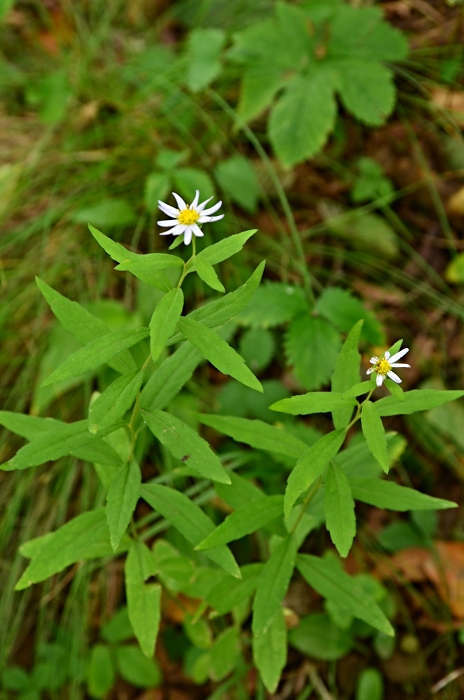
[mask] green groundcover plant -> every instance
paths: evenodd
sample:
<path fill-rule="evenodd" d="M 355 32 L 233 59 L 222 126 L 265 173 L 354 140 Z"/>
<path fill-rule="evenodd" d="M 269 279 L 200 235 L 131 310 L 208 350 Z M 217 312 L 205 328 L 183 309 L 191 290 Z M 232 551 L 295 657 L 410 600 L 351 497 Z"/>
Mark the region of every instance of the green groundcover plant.
<path fill-rule="evenodd" d="M 381 357 L 372 357 L 369 375 L 361 382 L 359 343 L 364 321 L 357 321 L 346 335 L 335 360 L 330 391 L 312 391 L 273 402 L 276 423 L 228 415 L 200 414 L 197 421 L 276 460 L 288 475 L 285 493 L 270 493 L 238 472 L 241 462 L 219 457 L 207 440 L 183 420 L 166 410 L 203 360 L 257 393 L 264 389 L 239 353 L 230 344 L 230 322 L 247 308 L 260 286 L 264 261 L 242 286 L 185 314 L 182 286 L 188 274 L 196 274 L 215 291 L 225 292 L 214 266 L 239 252 L 256 231 L 244 231 L 196 251 L 197 241 L 205 236 L 198 224 L 213 222 L 220 203 L 207 209 L 197 196 L 189 206 L 176 194 L 177 208 L 159 203 L 169 220 L 161 223 L 175 239 L 171 249 L 182 243 L 192 246 L 192 256 L 186 261 L 172 253 L 135 254 L 90 225 L 92 236 L 117 264 L 117 270 L 128 272 L 157 290 L 150 326 L 110 332 L 102 320 L 37 278 L 37 284 L 58 320 L 82 345 L 45 379 L 44 386 L 82 375 L 106 364 L 114 379 L 102 393 L 93 393 L 86 419 L 71 423 L 1 410 L 0 424 L 29 441 L 1 468 L 7 471 L 28 469 L 70 455 L 94 465 L 106 496 L 105 504 L 76 516 L 57 530 L 22 544 L 21 553 L 29 562 L 15 588 L 23 590 L 56 574 L 77 562 L 92 560 L 104 568 L 114 557 L 124 558 L 126 604 L 102 629 L 102 640 L 92 648 L 87 674 L 89 691 L 94 698 L 104 698 L 118 674 L 136 685 L 149 688 L 162 682 L 154 654 L 160 624 L 162 591 L 174 598 L 181 594 L 201 601 L 194 612 L 186 612 L 183 623 L 190 646 L 184 658 L 185 672 L 198 683 L 222 680 L 235 669 L 239 673 L 254 663 L 267 690 L 275 691 L 286 663 L 288 642 L 301 652 L 330 660 L 347 653 L 356 635 L 383 640 L 395 634 L 390 619 L 395 613 L 386 588 L 367 575 L 349 576 L 340 563 L 349 554 L 356 532 L 355 501 L 395 511 L 441 510 L 457 505 L 394 483 L 388 473 L 406 443 L 397 433 L 386 432 L 382 419 L 427 410 L 463 396 L 464 391 L 426 390 L 403 391 L 394 369 L 409 366 L 398 362 L 408 351 L 399 340 Z M 305 616 L 291 630 L 283 603 L 292 576 L 300 576 L 324 599 L 325 612 Z M 239 566 L 229 544 L 247 536 L 256 536 L 260 544 L 258 561 Z M 325 526 L 336 548 L 320 557 L 306 552 L 307 535 Z M 333 429 L 304 441 L 304 416 L 331 414 Z M 158 466 L 156 476 L 143 481 L 142 468 L 155 454 L 165 456 L 167 466 Z M 179 532 L 184 543 L 182 550 L 154 534 L 163 530 L 163 523 Z M 226 517 L 203 507 L 215 497 L 223 504 Z M 299 315 L 299 333 L 314 317 Z M 377 399 L 376 392 L 383 384 L 391 394 Z M 126 643 L 135 636 L 140 648 Z"/>

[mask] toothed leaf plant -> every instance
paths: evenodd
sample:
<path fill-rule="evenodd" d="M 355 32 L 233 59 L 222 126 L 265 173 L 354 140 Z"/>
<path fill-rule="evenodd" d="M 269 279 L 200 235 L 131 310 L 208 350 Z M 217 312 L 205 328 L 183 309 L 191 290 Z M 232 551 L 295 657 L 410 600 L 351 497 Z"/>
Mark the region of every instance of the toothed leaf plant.
<path fill-rule="evenodd" d="M 183 670 L 196 682 L 220 681 L 236 670 L 239 675 L 253 662 L 268 692 L 275 692 L 286 663 L 288 644 L 313 657 L 331 660 L 348 652 L 361 628 L 364 636 L 393 635 L 393 610 L 387 589 L 367 575 L 350 576 L 342 566 L 356 535 L 356 502 L 397 511 L 451 509 L 455 504 L 398 484 L 389 473 L 405 446 L 405 439 L 388 429 L 390 417 L 427 410 L 463 396 L 464 391 L 402 391 L 396 369 L 410 366 L 395 362 L 407 353 L 400 340 L 380 357 L 372 356 L 372 368 L 362 382 L 360 345 L 384 340 L 374 316 L 359 309 L 360 303 L 338 290 L 326 290 L 312 306 L 299 288 L 267 282 L 260 288 L 263 262 L 239 288 L 227 294 L 214 266 L 239 252 L 256 231 L 244 231 L 197 251 L 196 244 L 207 240 L 200 225 L 215 220 L 220 203 L 207 210 L 197 194 L 190 206 L 177 194 L 176 207 L 160 202 L 159 207 L 171 219 L 160 223 L 175 239 L 171 248 L 183 242 L 192 249 L 188 260 L 169 252 L 142 255 L 130 251 L 90 225 L 91 234 L 122 271 L 150 284 L 155 299 L 149 326 L 111 331 L 102 320 L 38 279 L 36 283 L 58 320 L 82 345 L 44 380 L 44 386 L 96 371 L 101 365 L 109 366 L 114 381 L 91 398 L 87 416 L 72 424 L 45 417 L 0 411 L 0 424 L 28 441 L 1 469 L 8 471 L 33 468 L 69 455 L 95 466 L 103 495 L 93 508 L 67 520 L 59 529 L 23 543 L 20 552 L 29 561 L 17 583 L 17 590 L 26 589 L 79 562 L 91 561 L 99 568 L 118 558 L 125 581 L 125 607 L 101 629 L 103 640 L 92 647 L 87 676 L 90 696 L 104 698 L 118 674 L 139 687 L 152 687 L 162 682 L 154 653 L 162 619 L 162 597 L 178 602 L 186 645 Z M 186 422 L 169 408 L 201 362 L 206 362 L 257 396 L 264 388 L 243 357 L 232 346 L 231 322 L 238 318 L 257 335 L 240 344 L 249 356 L 257 342 L 265 347 L 258 370 L 269 362 L 269 341 L 262 341 L 267 328 L 290 322 L 286 343 L 298 377 L 323 389 L 284 397 L 266 406 L 270 421 L 213 413 L 198 413 Z M 324 610 L 288 624 L 287 590 L 295 579 L 302 579 L 324 599 Z M 188 312 L 182 284 L 194 273 L 221 296 Z M 325 526 L 333 544 L 322 556 L 309 552 L 308 534 Z M 255 478 L 248 466 L 264 455 L 279 477 L 273 482 Z M 233 451 L 218 451 L 210 444 L 214 431 L 235 442 Z M 254 556 L 237 556 L 244 537 L 259 545 Z M 321 630 L 338 630 L 337 645 L 319 642 Z M 312 424 L 313 416 L 322 416 L 317 425 L 328 426 L 323 433 Z M 167 528 L 175 537 L 159 536 Z M 307 380 L 314 369 L 318 379 Z"/>

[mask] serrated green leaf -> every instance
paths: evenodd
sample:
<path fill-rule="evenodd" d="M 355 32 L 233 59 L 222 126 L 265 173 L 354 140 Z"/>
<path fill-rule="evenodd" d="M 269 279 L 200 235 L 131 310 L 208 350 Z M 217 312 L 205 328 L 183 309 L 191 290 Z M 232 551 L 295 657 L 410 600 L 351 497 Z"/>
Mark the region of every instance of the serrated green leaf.
<path fill-rule="evenodd" d="M 104 700 L 114 684 L 115 678 L 115 673 L 113 665 L 111 650 L 108 646 L 101 644 L 96 644 L 91 648 L 90 659 L 87 674 L 88 692 L 91 697 L 100 700 Z"/>
<path fill-rule="evenodd" d="M 334 392 L 311 392 L 303 395 L 286 398 L 276 402 L 270 406 L 271 410 L 287 413 L 294 415 L 305 415 L 329 412 L 342 408 L 352 408 L 357 402 L 353 399 L 342 399 L 342 394 Z"/>
<path fill-rule="evenodd" d="M 318 313 L 331 322 L 342 331 L 349 332 L 358 321 L 363 320 L 361 331 L 361 337 L 372 345 L 383 345 L 385 342 L 385 335 L 380 324 L 375 317 L 374 314 L 366 309 L 361 301 L 353 296 L 349 291 L 336 287 L 331 287 L 324 290 L 316 302 L 315 309 Z"/>
<path fill-rule="evenodd" d="M 271 104 L 276 93 L 285 85 L 287 81 L 281 69 L 275 66 L 257 65 L 253 65 L 246 68 L 243 75 L 240 91 L 240 95 L 238 109 L 238 116 L 241 122 L 247 122 L 257 116 L 267 107 Z"/>
<path fill-rule="evenodd" d="M 157 305 L 154 311 L 149 325 L 150 331 L 150 349 L 153 362 L 156 362 L 170 337 L 173 334 L 182 312 L 184 301 L 184 296 L 181 289 L 176 288 L 169 291 L 160 301 Z"/>
<path fill-rule="evenodd" d="M 342 400 L 351 398 L 355 398 L 358 394 L 352 396 L 348 396 L 344 393 L 351 387 L 359 381 L 360 376 L 359 374 L 360 370 L 361 356 L 358 349 L 360 334 L 365 320 L 359 320 L 350 331 L 336 360 L 335 367 L 331 382 L 333 392 L 342 392 Z M 341 428 L 346 427 L 349 423 L 353 412 L 351 407 L 346 407 L 339 409 L 332 410 L 332 416 L 335 428 Z"/>
<path fill-rule="evenodd" d="M 283 610 L 278 610 L 266 632 L 258 637 L 253 637 L 253 660 L 259 672 L 264 685 L 271 694 L 275 692 L 287 659 L 287 633 L 285 619 Z"/>
<path fill-rule="evenodd" d="M 141 473 L 138 464 L 134 460 L 120 467 L 113 479 L 107 494 L 106 516 L 110 533 L 110 541 L 114 552 L 118 549 L 121 539 L 126 531 L 137 503 L 140 495 L 141 479 Z"/>
<path fill-rule="evenodd" d="M 241 336 L 239 346 L 239 352 L 253 371 L 262 371 L 267 367 L 273 358 L 276 347 L 275 339 L 271 331 L 259 328 L 255 329 L 250 328 Z"/>
<path fill-rule="evenodd" d="M 394 636 L 394 631 L 391 625 L 380 608 L 355 579 L 350 576 L 330 560 L 304 554 L 297 556 L 296 565 L 302 576 L 318 593 L 328 600 L 351 612 L 354 616 L 364 621 L 389 636 Z"/>
<path fill-rule="evenodd" d="M 408 415 L 420 411 L 428 410 L 442 405 L 446 403 L 460 398 L 464 395 L 464 391 L 458 390 L 414 390 L 403 393 L 403 402 L 392 396 L 386 397 L 376 402 L 376 405 L 379 416 Z"/>
<path fill-rule="evenodd" d="M 262 286 L 257 289 L 252 301 L 245 310 L 241 312 L 238 318 L 239 322 L 253 328 L 265 328 L 277 326 L 287 322 L 307 310 L 303 289 L 296 286 L 280 283 L 266 281 Z"/>
<path fill-rule="evenodd" d="M 131 347 L 145 338 L 149 336 L 149 330 L 144 328 L 136 330 L 118 330 L 96 339 L 90 342 L 82 348 L 70 356 L 43 382 L 41 386 L 46 386 L 65 379 L 78 376 L 89 370 L 96 368 L 125 349 Z"/>
<path fill-rule="evenodd" d="M 115 654 L 119 672 L 123 679 L 133 686 L 145 688 L 152 688 L 160 686 L 162 682 L 162 674 L 157 662 L 153 659 L 146 656 L 136 646 L 123 645 L 115 647 Z"/>
<path fill-rule="evenodd" d="M 225 292 L 225 288 L 220 281 L 212 265 L 204 258 L 197 256 L 195 260 L 195 269 L 200 278 L 207 284 L 212 288 L 220 292 Z"/>
<path fill-rule="evenodd" d="M 140 398 L 140 405 L 142 409 L 149 410 L 149 409 L 158 410 L 164 409 L 179 392 L 192 375 L 195 369 L 202 360 L 201 353 L 189 343 L 185 342 L 170 356 L 163 361 L 156 369 L 142 390 Z"/>
<path fill-rule="evenodd" d="M 330 534 L 333 543 L 342 557 L 346 557 L 350 551 L 356 532 L 356 520 L 354 510 L 354 503 L 349 481 L 343 471 L 336 463 L 332 462 L 328 467 L 325 482 L 325 500 L 324 504 L 326 520 L 326 526 Z"/>
<path fill-rule="evenodd" d="M 219 163 L 215 171 L 216 177 L 222 189 L 227 193 L 231 200 L 250 213 L 254 213 L 257 207 L 259 194 L 259 184 L 254 170 L 249 160 L 242 156 L 238 155 L 230 158 Z"/>
<path fill-rule="evenodd" d="M 288 518 L 293 507 L 298 497 L 308 489 L 323 473 L 327 465 L 337 454 L 344 441 L 346 433 L 344 429 L 339 429 L 329 433 L 323 437 L 306 451 L 299 459 L 289 476 L 286 489 L 284 503 L 284 509 L 285 517 Z"/>
<path fill-rule="evenodd" d="M 142 415 L 150 430 L 157 438 L 176 458 L 181 460 L 188 466 L 192 468 L 205 478 L 227 484 L 231 483 L 230 478 L 224 469 L 218 456 L 213 452 L 208 443 L 191 428 L 179 419 L 168 413 L 158 410 L 141 410 Z"/>
<path fill-rule="evenodd" d="M 395 102 L 396 95 L 391 71 L 379 63 L 370 62 L 354 59 L 344 59 L 336 64 L 339 80 L 338 86 L 342 103 L 357 119 L 370 126 L 381 126 L 392 112 Z"/>
<path fill-rule="evenodd" d="M 380 8 L 368 7 L 357 8 L 340 3 L 334 15 L 331 25 L 329 44 L 329 54 L 347 58 L 351 56 L 367 62 L 384 61 L 399 61 L 405 59 L 408 53 L 408 44 L 406 36 L 383 19 L 383 14 Z"/>
<path fill-rule="evenodd" d="M 262 385 L 252 372 L 246 365 L 244 360 L 220 336 L 205 325 L 195 320 L 190 316 L 181 319 L 177 325 L 182 334 L 201 352 L 203 356 L 221 372 L 229 375 L 246 386 L 261 392 L 263 391 Z"/>
<path fill-rule="evenodd" d="M 141 495 L 147 503 L 165 518 L 194 546 L 198 544 L 214 530 L 214 524 L 206 514 L 184 494 L 164 486 L 150 484 L 142 485 Z M 204 552 L 208 557 L 233 576 L 240 578 L 240 571 L 230 550 L 224 545 Z"/>
<path fill-rule="evenodd" d="M 196 92 L 208 86 L 217 76 L 221 70 L 220 54 L 226 40 L 226 35 L 224 31 L 220 29 L 211 27 L 196 27 L 188 34 L 187 51 L 187 60 L 188 64 L 187 79 L 187 85 L 192 91 Z"/>
<path fill-rule="evenodd" d="M 324 384 L 328 382 L 333 371 L 340 347 L 341 341 L 338 331 L 328 322 L 324 319 L 303 314 L 293 319 L 289 327 L 285 339 L 285 349 L 289 364 L 293 366 L 295 375 L 301 384 L 308 390 L 318 389 Z"/>
<path fill-rule="evenodd" d="M 144 371 L 137 369 L 127 374 L 124 374 L 113 382 L 91 405 L 89 409 L 88 428 L 92 434 L 96 434 L 108 428 L 121 419 L 134 402 L 142 384 L 144 377 Z"/>
<path fill-rule="evenodd" d="M 260 563 L 247 565 L 241 568 L 242 580 L 227 576 L 217 583 L 208 593 L 205 600 L 209 605 L 215 609 L 218 615 L 225 615 L 238 605 L 251 596 L 255 590 L 264 565 Z"/>
<path fill-rule="evenodd" d="M 286 594 L 294 568 L 297 550 L 297 543 L 294 537 L 290 534 L 278 544 L 265 564 L 258 582 L 253 608 L 252 632 L 256 637 L 266 633 L 279 610 L 283 599 Z"/>
<path fill-rule="evenodd" d="M 87 420 L 69 424 L 65 423 L 52 427 L 21 448 L 9 462 L 2 466 L 2 469 L 7 470 L 23 469 L 39 465 L 49 461 L 54 461 L 64 456 L 70 455 L 90 461 L 113 465 L 120 464 L 121 460 L 114 450 L 100 439 L 102 437 L 118 427 L 117 425 L 107 429 L 98 437 L 89 433 Z"/>
<path fill-rule="evenodd" d="M 255 532 L 271 521 L 283 515 L 283 496 L 276 495 L 274 496 L 267 496 L 254 501 L 238 509 L 227 517 L 216 529 L 201 542 L 197 545 L 195 549 L 202 550 L 228 543 Z"/>
<path fill-rule="evenodd" d="M 125 564 L 125 583 L 129 618 L 136 637 L 144 654 L 149 658 L 153 657 L 160 621 L 161 586 L 154 584 L 145 585 L 145 581 L 148 577 L 146 569 L 145 560 L 153 555 L 141 541 L 134 541 L 131 545 Z"/>
<path fill-rule="evenodd" d="M 64 328 L 72 334 L 80 343 L 84 345 L 96 339 L 106 335 L 110 332 L 104 321 L 90 313 L 79 304 L 68 299 L 55 290 L 38 277 L 35 277 L 37 286 L 50 306 L 54 314 Z M 119 372 L 124 373 L 135 368 L 135 363 L 128 350 L 124 350 L 118 355 L 107 361 L 109 365 Z"/>
<path fill-rule="evenodd" d="M 399 485 L 393 482 L 369 478 L 365 479 L 361 478 L 349 478 L 352 494 L 355 499 L 376 507 L 393 510 L 401 512 L 411 510 L 438 510 L 457 507 L 456 503 L 450 501 L 429 496 L 413 489 Z"/>
<path fill-rule="evenodd" d="M 199 258 L 205 260 L 212 265 L 219 263 L 229 258 L 242 250 L 245 244 L 257 231 L 257 229 L 252 229 L 228 237 L 216 243 L 209 246 L 201 251 L 194 260 L 193 267 L 195 268 L 196 263 Z"/>
<path fill-rule="evenodd" d="M 371 452 L 377 460 L 385 473 L 388 473 L 389 469 L 385 431 L 379 413 L 377 409 L 377 405 L 370 401 L 366 401 L 363 405 L 361 416 L 361 423 L 364 436 Z"/>
<path fill-rule="evenodd" d="M 290 167 L 313 156 L 321 150 L 334 126 L 337 111 L 337 107 L 333 92 L 332 76 L 330 71 L 320 69 L 308 76 L 300 74 L 293 78 L 282 97 L 278 101 L 271 113 L 269 120 L 269 135 L 274 151 L 285 166 Z"/>
<path fill-rule="evenodd" d="M 278 454 L 283 454 L 296 458 L 300 457 L 307 448 L 306 443 L 281 429 L 258 420 L 253 420 L 232 416 L 225 416 L 198 414 L 199 421 L 231 437 L 238 442 L 243 442 L 255 448 Z"/>

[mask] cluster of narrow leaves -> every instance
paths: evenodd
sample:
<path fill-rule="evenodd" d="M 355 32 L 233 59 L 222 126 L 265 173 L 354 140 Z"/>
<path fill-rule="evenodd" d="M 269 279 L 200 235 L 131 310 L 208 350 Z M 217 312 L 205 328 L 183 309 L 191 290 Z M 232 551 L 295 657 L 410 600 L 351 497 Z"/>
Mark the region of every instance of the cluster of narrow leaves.
<path fill-rule="evenodd" d="M 372 402 L 375 381 L 360 382 L 360 357 L 358 346 L 364 321 L 354 324 L 334 361 L 331 391 L 317 391 L 276 401 L 270 409 L 292 415 L 332 414 L 334 429 L 309 445 L 282 426 L 230 416 L 199 415 L 200 422 L 253 448 L 291 461 L 285 494 L 270 494 L 229 468 L 197 431 L 166 409 L 203 360 L 258 393 L 263 387 L 242 358 L 225 339 L 224 325 L 244 311 L 259 288 L 263 263 L 241 287 L 185 315 L 181 283 L 193 271 L 215 290 L 224 290 L 213 266 L 240 251 L 253 230 L 232 236 L 201 251 L 186 262 L 172 254 L 138 255 L 129 251 L 92 227 L 94 238 L 118 264 L 117 270 L 128 271 L 164 294 L 154 309 L 149 327 L 111 332 L 100 319 L 38 279 L 39 288 L 59 321 L 82 345 L 46 378 L 46 385 L 90 372 L 105 363 L 113 370 L 114 381 L 90 403 L 88 419 L 69 424 L 53 419 L 0 411 L 0 424 L 29 441 L 1 469 L 18 471 L 70 455 L 93 464 L 106 492 L 106 505 L 76 516 L 59 529 L 24 543 L 20 551 L 30 562 L 18 582 L 18 591 L 44 580 L 76 562 L 123 556 L 128 625 L 146 659 L 153 659 L 160 624 L 162 588 L 175 595 L 181 592 L 202 602 L 194 615 L 185 615 L 184 628 L 194 650 L 185 661 L 187 672 L 198 682 L 221 680 L 243 662 L 251 613 L 252 656 L 268 691 L 275 691 L 286 662 L 288 636 L 283 603 L 292 576 L 299 575 L 324 598 L 332 618 L 363 621 L 373 633 L 393 635 L 393 628 L 377 599 L 357 578 L 347 575 L 333 558 L 298 553 L 310 531 L 325 524 L 340 555 L 346 557 L 356 532 L 354 500 L 393 510 L 447 509 L 455 504 L 421 494 L 379 476 L 387 473 L 398 452 L 398 437 L 385 432 L 381 418 L 427 410 L 464 395 L 463 391 L 396 391 L 391 396 Z M 104 697 L 117 672 L 127 678 L 127 658 L 138 654 L 131 646 L 112 649 L 101 643 L 94 648 L 90 664 L 90 684 L 93 697 Z M 161 539 L 148 546 L 151 535 L 145 518 L 137 520 L 136 506 L 141 498 L 158 518 L 179 532 L 190 547 L 191 557 L 183 555 Z M 169 474 L 142 482 L 145 430 L 178 467 Z M 204 491 L 183 492 L 175 487 L 177 477 L 196 479 L 210 488 L 208 499 L 216 495 L 231 509 L 219 525 L 202 509 Z M 228 544 L 259 532 L 264 543 L 263 561 L 239 567 Z M 284 307 L 279 321 L 293 320 L 304 333 L 304 325 L 313 323 L 297 290 L 291 287 L 292 311 Z M 298 649 L 307 649 L 307 631 L 321 623 L 311 617 L 290 633 L 289 641 Z M 318 303 L 322 322 L 335 324 L 336 309 L 322 295 Z M 344 447 L 347 433 L 359 420 L 362 430 L 358 443 Z M 159 677 L 155 663 L 141 669 L 154 685 Z M 146 361 L 136 361 L 130 349 L 138 345 L 147 349 Z M 224 615 L 222 631 L 215 634 L 211 619 Z M 106 684 L 99 685 L 95 667 L 106 667 Z M 366 333 L 379 333 L 374 321 L 367 315 Z M 116 637 L 106 634 L 108 645 L 119 643 Z"/>

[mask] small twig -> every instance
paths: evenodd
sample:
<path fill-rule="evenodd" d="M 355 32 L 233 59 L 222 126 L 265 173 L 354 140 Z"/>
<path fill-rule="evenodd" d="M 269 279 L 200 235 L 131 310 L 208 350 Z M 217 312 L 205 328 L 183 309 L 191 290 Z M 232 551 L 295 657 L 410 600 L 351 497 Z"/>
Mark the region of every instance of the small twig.
<path fill-rule="evenodd" d="M 336 700 L 333 696 L 328 690 L 319 675 L 315 666 L 309 663 L 305 666 L 310 680 L 321 700 Z"/>
<path fill-rule="evenodd" d="M 437 693 L 449 684 L 455 680 L 459 677 L 464 674 L 464 666 L 451 672 L 435 684 L 431 689 L 431 693 L 433 694 Z"/>

